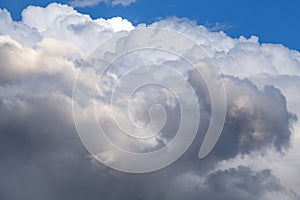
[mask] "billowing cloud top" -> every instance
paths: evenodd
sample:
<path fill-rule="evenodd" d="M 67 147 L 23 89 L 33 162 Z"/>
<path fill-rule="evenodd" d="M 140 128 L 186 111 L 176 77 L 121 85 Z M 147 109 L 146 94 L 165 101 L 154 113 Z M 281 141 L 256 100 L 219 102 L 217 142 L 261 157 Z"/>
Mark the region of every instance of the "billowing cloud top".
<path fill-rule="evenodd" d="M 96 162 L 82 146 L 75 129 L 72 113 L 72 104 L 75 111 L 82 114 L 80 120 L 87 122 L 94 111 L 89 105 L 84 108 L 79 102 L 72 102 L 72 86 L 81 64 L 96 47 L 117 33 L 124 32 L 129 33 L 136 28 L 128 20 L 117 17 L 109 19 L 93 19 L 89 16 L 78 12 L 66 5 L 53 3 L 45 7 L 29 6 L 22 13 L 22 21 L 13 21 L 8 10 L 0 9 L 0 178 L 0 199 L 148 199 L 227 199 L 300 199 L 300 160 L 298 155 L 300 144 L 300 123 L 296 120 L 300 113 L 300 97 L 299 93 L 300 77 L 300 53 L 278 44 L 260 44 L 256 36 L 232 38 L 222 32 L 212 32 L 188 19 L 168 18 L 149 25 L 142 24 L 138 27 L 160 27 L 177 31 L 191 38 L 201 46 L 222 72 L 227 98 L 227 109 L 225 125 L 220 139 L 210 155 L 201 161 L 197 157 L 202 130 L 207 129 L 207 122 L 211 113 L 209 97 L 202 81 L 190 70 L 186 75 L 191 85 L 195 86 L 201 109 L 201 122 L 197 140 L 181 158 L 168 168 L 148 174 L 134 175 L 121 173 Z M 111 110 L 105 103 L 97 106 L 98 117 L 107 122 L 106 129 L 111 131 L 113 139 L 125 147 L 137 149 L 143 151 L 159 147 L 169 141 L 175 128 L 176 117 L 168 118 L 165 130 L 165 135 L 135 147 L 112 134 L 117 132 L 105 117 Z M 151 92 L 151 87 L 149 91 L 137 93 L 132 100 L 134 104 L 132 118 L 142 124 L 150 120 L 143 113 L 148 105 L 144 97 Z M 164 105 L 171 116 L 176 116 L 178 106 L 172 95 L 165 90 L 161 90 L 151 96 L 150 100 Z M 117 80 L 120 69 L 107 74 L 101 93 L 106 94 L 110 89 L 111 83 Z M 78 81 L 88 87 L 97 74 L 96 70 L 88 69 Z M 134 1 L 115 1 L 110 2 L 114 5 L 118 4 L 127 5 Z M 124 65 L 134 64 L 137 58 L 124 60 Z M 173 57 L 162 61 L 157 54 L 157 59 L 164 63 L 174 63 Z M 115 155 L 106 154 L 105 158 L 113 160 Z M 126 41 L 121 41 L 121 48 L 126 48 Z M 81 1 L 73 1 L 79 6 L 83 6 Z M 191 50 L 188 54 L 196 58 Z M 83 1 L 95 3 L 100 1 Z"/>

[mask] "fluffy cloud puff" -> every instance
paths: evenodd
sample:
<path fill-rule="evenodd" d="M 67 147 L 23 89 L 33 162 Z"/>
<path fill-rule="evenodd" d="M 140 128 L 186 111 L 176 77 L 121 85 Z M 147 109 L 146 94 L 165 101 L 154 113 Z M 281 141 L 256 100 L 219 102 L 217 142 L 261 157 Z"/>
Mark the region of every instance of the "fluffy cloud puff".
<path fill-rule="evenodd" d="M 119 31 L 128 31 L 135 29 L 129 21 L 118 17 L 110 19 L 92 19 L 87 15 L 80 14 L 71 7 L 54 3 L 45 8 L 30 6 L 22 12 L 22 21 L 14 22 L 6 10 L 0 10 L 0 123 L 1 163 L 0 170 L 1 177 L 0 199 L 81 199 L 85 198 L 94 199 L 154 199 L 171 199 L 183 197 L 194 199 L 201 197 L 216 199 L 298 199 L 300 192 L 296 169 L 300 168 L 300 162 L 295 153 L 299 151 L 299 123 L 295 120 L 300 113 L 299 96 L 296 85 L 300 82 L 300 53 L 279 45 L 271 44 L 260 44 L 257 37 L 234 39 L 221 32 L 211 32 L 204 27 L 186 19 L 171 18 L 157 22 L 149 26 L 168 28 L 178 31 L 192 38 L 203 47 L 220 68 L 224 76 L 228 102 L 228 111 L 224 130 L 220 139 L 212 153 L 201 161 L 197 157 L 202 130 L 207 128 L 205 122 L 199 131 L 199 136 L 189 150 L 173 165 L 160 171 L 149 174 L 136 175 L 124 174 L 107 168 L 91 159 L 81 144 L 74 127 L 71 109 L 72 84 L 77 69 L 84 58 L 99 44 Z M 190 74 L 190 81 L 198 86 L 199 99 L 207 95 L 201 81 L 196 79 Z M 203 107 L 204 117 L 210 114 L 209 103 L 205 97 Z M 91 71 L 82 82 L 88 82 L 94 72 Z M 265 162 L 258 162 L 255 160 L 271 160 L 272 166 Z M 282 160 L 289 160 L 293 162 L 281 164 Z M 285 176 L 293 177 L 285 180 Z"/>
<path fill-rule="evenodd" d="M 151 26 L 170 28 L 178 31 L 189 36 L 199 43 L 207 52 L 220 68 L 223 74 L 243 78 L 247 78 L 261 90 L 267 85 L 272 85 L 279 89 L 285 97 L 288 110 L 296 115 L 291 118 L 298 118 L 300 113 L 298 92 L 297 85 L 299 85 L 300 55 L 298 51 L 292 50 L 279 44 L 260 44 L 257 37 L 253 36 L 248 39 L 242 36 L 236 39 L 228 36 L 223 32 L 209 32 L 204 26 L 197 26 L 195 22 L 185 19 L 171 18 L 152 24 Z M 245 159 L 237 158 L 237 160 L 230 160 L 222 167 L 231 166 L 236 166 L 242 162 L 247 165 L 260 169 L 267 167 L 273 170 L 283 183 L 296 190 L 299 196 L 299 183 L 298 178 L 300 175 L 298 171 L 300 164 L 298 160 L 295 156 L 299 150 L 298 146 L 300 142 L 299 135 L 300 135 L 299 122 L 293 123 L 292 132 L 292 140 L 289 149 L 285 150 L 279 154 L 269 151 L 265 154 L 257 154 L 251 155 Z"/>
<path fill-rule="evenodd" d="M 44 39 L 42 42 L 38 43 L 34 49 L 23 46 L 14 40 L 9 36 L 0 36 L 0 59 L 1 57 L 0 66 L 1 71 L 0 80 L 1 83 L 12 82 L 23 79 L 26 77 L 33 76 L 37 74 L 58 75 L 62 76 L 65 81 L 71 83 L 74 79 L 74 74 L 75 70 L 73 62 L 71 60 L 75 57 L 80 58 L 83 53 L 79 48 L 69 43 L 58 41 L 54 39 Z"/>
<path fill-rule="evenodd" d="M 65 41 L 69 41 L 81 47 L 84 45 L 84 49 L 91 50 L 97 47 L 91 43 L 97 41 L 97 45 L 109 37 L 113 32 L 124 30 L 131 30 L 133 27 L 130 22 L 119 17 L 105 20 L 101 18 L 94 20 L 90 18 L 90 16 L 79 13 L 71 7 L 64 5 L 54 3 L 49 5 L 45 8 L 33 6 L 27 7 L 22 13 L 22 21 L 19 22 L 13 21 L 8 11 L 4 9 L 0 9 L 0 31 L 1 35 L 10 35 L 15 40 L 22 44 L 32 47 L 43 38 L 50 37 Z M 87 41 L 86 45 L 81 41 Z"/>

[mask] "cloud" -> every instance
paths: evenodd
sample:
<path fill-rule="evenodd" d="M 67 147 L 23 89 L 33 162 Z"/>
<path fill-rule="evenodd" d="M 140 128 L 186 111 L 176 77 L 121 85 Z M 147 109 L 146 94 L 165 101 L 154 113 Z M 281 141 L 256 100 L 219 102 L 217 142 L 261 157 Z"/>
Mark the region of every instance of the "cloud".
<path fill-rule="evenodd" d="M 55 39 L 45 39 L 40 43 L 38 43 L 37 47 L 34 49 L 22 46 L 22 45 L 15 41 L 9 36 L 0 36 L 0 59 L 1 57 L 0 66 L 1 73 L 0 78 L 0 83 L 7 83 L 16 81 L 24 79 L 26 77 L 31 77 L 37 74 L 58 75 L 62 76 L 64 80 L 70 83 L 74 80 L 74 76 L 75 70 L 74 65 L 69 59 L 76 56 L 80 58 L 82 54 L 81 50 L 71 44 L 66 43 L 54 40 Z"/>
<path fill-rule="evenodd" d="M 102 2 L 107 4 L 108 5 L 116 6 L 118 5 L 127 6 L 131 4 L 136 2 L 138 0 L 74 0 L 70 2 L 70 5 L 74 7 L 83 7 L 94 6 Z"/>
<path fill-rule="evenodd" d="M 112 36 L 113 33 L 120 31 L 128 31 L 133 29 L 133 25 L 127 20 L 120 17 L 115 17 L 107 20 L 102 18 L 92 20 L 90 16 L 79 13 L 71 7 L 55 3 L 53 3 L 44 8 L 35 6 L 30 6 L 23 10 L 22 15 L 22 24 L 25 24 L 26 26 L 38 31 L 42 37 L 47 38 L 53 38 L 67 42 L 71 42 L 85 51 L 88 52 L 96 48 L 100 44 L 107 39 Z"/>
<path fill-rule="evenodd" d="M 12 20 L 8 11 L 0 10 L 0 152 L 0 176 L 0 199 L 100 199 L 178 199 L 182 197 L 189 199 L 197 199 L 201 197 L 212 199 L 299 199 L 300 192 L 298 174 L 300 163 L 298 157 L 300 138 L 300 126 L 297 118 L 300 114 L 298 87 L 300 80 L 300 53 L 278 44 L 260 44 L 255 36 L 249 37 L 231 38 L 223 32 L 213 32 L 187 19 L 170 18 L 156 22 L 148 26 L 162 27 L 178 31 L 192 38 L 205 49 L 210 58 L 218 65 L 223 74 L 227 95 L 227 115 L 224 129 L 220 139 L 213 151 L 204 159 L 198 160 L 197 154 L 211 115 L 210 102 L 205 84 L 190 71 L 187 76 L 196 90 L 201 106 L 201 125 L 196 140 L 188 150 L 179 160 L 169 167 L 153 173 L 137 175 L 125 174 L 108 168 L 92 159 L 81 143 L 75 129 L 72 113 L 72 83 L 83 59 L 97 46 L 117 32 L 128 32 L 136 28 L 127 20 L 117 17 L 110 19 L 93 19 L 89 16 L 80 13 L 68 6 L 54 3 L 44 7 L 30 6 L 23 11 L 21 21 L 17 22 Z M 165 129 L 166 135 L 150 143 L 134 146 L 119 137 L 114 138 L 121 144 L 135 150 L 146 150 L 159 147 L 169 140 L 176 129 L 178 107 L 171 94 L 164 90 L 152 94 L 150 89 L 133 95 L 133 119 L 143 124 L 150 118 L 144 113 L 149 105 L 157 102 L 167 107 L 170 114 Z M 141 60 L 145 62 L 150 60 L 154 60 L 177 67 L 176 60 L 163 54 L 147 53 L 149 60 L 145 60 L 145 54 L 138 54 L 120 62 L 124 68 L 118 68 L 107 75 L 107 85 L 102 92 L 106 94 L 122 69 Z M 94 115 L 93 105 L 88 102 L 74 102 L 75 111 L 82 113 L 81 120 L 89 121 Z M 95 69 L 88 69 L 79 81 L 88 88 L 97 76 Z M 133 37 L 124 38 L 114 47 L 121 51 L 132 45 L 139 45 L 128 41 L 142 41 L 128 34 Z M 96 110 L 99 118 L 106 118 L 105 113 L 111 111 L 107 105 L 99 105 Z M 118 132 L 107 122 L 107 127 L 113 134 Z M 198 59 L 192 51 L 186 51 L 189 56 Z M 86 110 L 80 103 L 87 103 Z M 152 98 L 144 98 L 149 92 Z M 108 153 L 107 159 L 114 159 Z M 161 43 L 154 38 L 153 42 Z"/>
<path fill-rule="evenodd" d="M 236 168 L 232 168 L 225 170 L 219 170 L 211 173 L 205 177 L 198 176 L 197 174 L 189 173 L 183 174 L 176 179 L 172 184 L 176 189 L 169 192 L 166 199 L 196 199 L 200 196 L 206 199 L 211 199 L 215 200 L 228 199 L 236 200 L 241 199 L 258 199 L 263 200 L 269 199 L 269 197 L 281 191 L 283 199 L 289 199 L 289 197 L 284 190 L 281 185 L 279 180 L 271 174 L 270 170 L 263 170 L 255 172 L 248 167 L 243 166 L 239 166 Z"/>
<path fill-rule="evenodd" d="M 131 4 L 136 2 L 138 0 L 113 0 L 112 3 L 113 7 L 114 6 L 118 5 L 127 6 Z"/>
<path fill-rule="evenodd" d="M 191 37 L 204 47 L 207 52 L 220 68 L 224 74 L 241 78 L 245 78 L 249 80 L 258 87 L 258 90 L 262 90 L 266 85 L 271 85 L 279 89 L 286 99 L 287 109 L 299 118 L 299 106 L 298 104 L 299 100 L 298 89 L 293 86 L 299 83 L 300 55 L 298 51 L 292 50 L 279 44 L 260 44 L 257 37 L 252 36 L 248 39 L 242 36 L 239 38 L 232 38 L 222 32 L 209 32 L 205 27 L 196 25 L 195 22 L 186 19 L 170 18 L 151 25 L 154 26 L 169 28 L 176 30 Z M 295 152 L 299 151 L 298 146 L 300 141 L 299 136 L 299 120 L 292 124 L 291 132 L 292 141 L 289 148 L 278 154 L 271 150 L 267 154 L 255 153 L 245 159 L 241 159 L 245 156 L 238 157 L 236 162 L 230 159 L 227 163 L 227 166 L 235 166 L 245 162 L 246 165 L 256 166 L 256 169 L 264 169 L 267 165 L 284 184 L 293 189 L 299 194 L 299 183 L 295 176 L 299 177 L 295 170 L 300 166 L 298 160 L 295 156 Z M 289 161 L 292 156 L 293 162 Z M 234 165 L 229 164 L 233 161 Z M 258 156 L 261 161 L 258 161 Z"/>
<path fill-rule="evenodd" d="M 76 7 L 84 7 L 93 6 L 99 4 L 101 2 L 108 3 L 108 0 L 73 0 L 75 1 L 71 1 L 70 4 L 71 6 Z"/>
<path fill-rule="evenodd" d="M 10 13 L 5 9 L 0 9 L 0 31 L 1 35 L 8 35 L 12 37 L 17 41 L 28 46 L 32 46 L 36 43 L 40 41 L 42 37 L 38 31 L 36 29 L 32 28 L 21 22 L 17 22 L 12 20 Z"/>
<path fill-rule="evenodd" d="M 253 151 L 258 151 L 271 146 L 280 151 L 285 148 L 289 147 L 291 131 L 291 126 L 294 121 L 295 116 L 287 111 L 285 98 L 279 90 L 273 86 L 267 85 L 262 89 L 258 89 L 253 83 L 245 79 L 242 80 L 238 78 L 230 76 L 224 76 L 224 84 L 226 89 L 227 101 L 227 112 L 226 119 L 222 134 L 218 142 L 218 144 L 211 153 L 221 159 L 228 159 L 236 156 L 239 154 L 247 154 Z M 191 74 L 190 79 L 193 85 L 200 85 L 201 84 L 195 75 Z M 207 105 L 206 112 L 211 105 Z M 199 93 L 198 95 L 203 97 L 203 94 Z"/>

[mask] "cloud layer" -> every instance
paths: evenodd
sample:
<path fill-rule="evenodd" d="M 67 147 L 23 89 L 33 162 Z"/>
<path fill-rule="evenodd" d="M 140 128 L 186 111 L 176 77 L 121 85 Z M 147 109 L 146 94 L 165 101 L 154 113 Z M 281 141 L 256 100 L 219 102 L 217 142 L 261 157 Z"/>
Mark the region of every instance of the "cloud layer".
<path fill-rule="evenodd" d="M 227 112 L 225 126 L 219 141 L 209 156 L 202 160 L 196 158 L 203 136 L 203 130 L 207 129 L 207 122 L 211 114 L 210 103 L 205 86 L 191 71 L 188 75 L 188 79 L 197 89 L 197 93 L 201 106 L 201 124 L 196 141 L 178 161 L 169 167 L 154 173 L 137 175 L 124 174 L 106 167 L 92 159 L 81 143 L 76 132 L 72 116 L 72 88 L 76 73 L 81 63 L 98 45 L 118 32 L 123 31 L 128 32 L 136 28 L 128 20 L 117 17 L 110 19 L 93 19 L 89 16 L 79 13 L 69 6 L 54 3 L 44 7 L 29 6 L 22 12 L 22 21 L 13 21 L 6 9 L 0 10 L 0 150 L 0 199 L 140 199 L 197 199 L 201 197 L 208 199 L 300 199 L 299 176 L 300 160 L 298 156 L 300 140 L 300 125 L 296 118 L 300 115 L 300 97 L 297 86 L 300 82 L 300 53 L 278 44 L 260 44 L 255 36 L 249 37 L 231 38 L 223 32 L 213 32 L 187 19 L 170 18 L 148 25 L 142 24 L 138 26 L 160 27 L 175 30 L 193 39 L 204 48 L 209 56 L 219 67 L 223 74 L 227 97 Z M 147 148 L 161 145 L 170 138 L 177 119 L 171 118 L 164 137 L 150 144 L 144 144 Z M 161 98 L 152 98 L 168 106 L 171 113 L 177 114 L 176 104 L 168 94 L 161 91 Z M 91 70 L 79 81 L 88 86 L 90 81 L 97 73 Z M 86 113 L 81 120 L 89 120 L 91 110 L 82 110 L 82 105 L 74 103 L 76 111 Z M 143 93 L 139 93 L 133 101 L 143 109 L 147 103 L 143 101 Z M 142 123 L 148 120 L 136 110 L 134 118 Z M 128 5 L 133 1 L 112 1 L 112 5 Z M 103 105 L 99 109 L 100 117 L 108 110 Z M 172 62 L 174 58 L 165 58 L 164 63 Z M 108 78 L 110 82 L 115 76 L 111 73 Z M 125 49 L 127 42 L 122 41 Z"/>

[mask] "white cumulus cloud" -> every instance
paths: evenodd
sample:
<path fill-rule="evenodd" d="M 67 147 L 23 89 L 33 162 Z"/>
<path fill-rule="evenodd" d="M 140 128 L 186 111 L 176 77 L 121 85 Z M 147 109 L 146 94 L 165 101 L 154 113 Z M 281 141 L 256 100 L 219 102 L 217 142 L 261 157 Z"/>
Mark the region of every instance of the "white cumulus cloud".
<path fill-rule="evenodd" d="M 118 32 L 127 32 L 136 29 L 131 22 L 120 17 L 92 19 L 89 15 L 79 13 L 70 6 L 53 3 L 46 7 L 30 6 L 23 10 L 21 21 L 14 21 L 6 9 L 0 11 L 0 151 L 5 153 L 0 155 L 0 174 L 5 174 L 0 182 L 0 199 L 32 198 L 32 194 L 37 194 L 40 199 L 77 199 L 87 194 L 105 199 L 174 199 L 191 195 L 190 199 L 204 195 L 209 199 L 219 199 L 225 195 L 229 199 L 267 199 L 275 197 L 286 199 L 299 199 L 300 191 L 299 173 L 300 161 L 298 154 L 300 150 L 300 123 L 297 119 L 300 115 L 300 96 L 299 92 L 300 78 L 300 52 L 290 49 L 279 44 L 262 44 L 257 36 L 233 38 L 222 32 L 212 32 L 207 28 L 187 19 L 170 18 L 148 25 L 142 24 L 138 26 L 160 27 L 175 30 L 195 40 L 207 53 L 223 73 L 227 91 L 228 111 L 223 136 L 208 159 L 200 160 L 196 158 L 199 146 L 193 147 L 176 163 L 170 167 L 156 173 L 139 176 L 124 175 L 104 167 L 99 172 L 91 165 L 88 153 L 83 149 L 77 136 L 72 119 L 72 85 L 81 63 L 97 46 Z M 145 112 L 143 106 L 148 105 L 141 93 L 133 99 L 139 106 L 135 107 L 133 119 L 145 121 L 149 118 L 139 111 Z M 81 120 L 89 121 L 95 113 L 91 102 L 82 102 L 88 104 L 85 110 L 78 102 L 74 102 L 75 111 L 83 113 Z M 138 59 L 143 60 L 145 54 L 123 61 L 124 66 L 112 73 L 105 89 L 110 90 L 110 82 L 118 78 L 118 73 L 127 65 L 134 64 Z M 93 80 L 97 78 L 95 69 L 88 69 L 79 81 L 87 87 L 93 87 Z M 164 93 L 159 98 L 154 95 L 152 101 L 166 101 L 171 110 L 177 106 L 170 96 Z M 117 50 L 125 50 L 130 44 L 130 39 L 139 42 L 143 39 L 127 37 L 118 43 Z M 203 106 L 209 106 L 205 95 L 201 96 L 204 89 L 199 81 L 189 74 L 190 81 L 199 86 L 199 96 L 204 98 Z M 97 106 L 96 111 L 100 118 L 105 118 L 105 112 L 112 112 L 106 104 Z M 73 6 L 89 6 L 99 3 L 99 0 L 87 1 L 72 1 Z M 114 6 L 120 4 L 126 6 L 134 2 L 134 0 L 103 1 Z M 141 146 L 148 148 L 164 143 L 156 140 Z M 123 142 L 123 138 L 115 137 L 119 142 L 130 148 L 130 143 Z M 208 116 L 210 111 L 206 107 L 201 116 Z M 186 51 L 190 56 L 197 60 L 197 56 L 191 51 Z M 114 127 L 107 123 L 107 129 L 115 132 Z M 162 62 L 161 55 L 150 54 Z M 174 58 L 166 58 L 165 63 L 169 61 L 174 63 Z M 106 154 L 107 159 L 113 160 L 113 156 Z M 166 127 L 171 133 L 174 127 Z M 153 42 L 162 42 L 153 37 Z M 110 193 L 112 188 L 119 192 Z M 109 51 L 105 56 L 111 56 Z M 69 184 L 73 187 L 72 193 Z M 121 103 L 126 102 L 120 98 Z"/>

